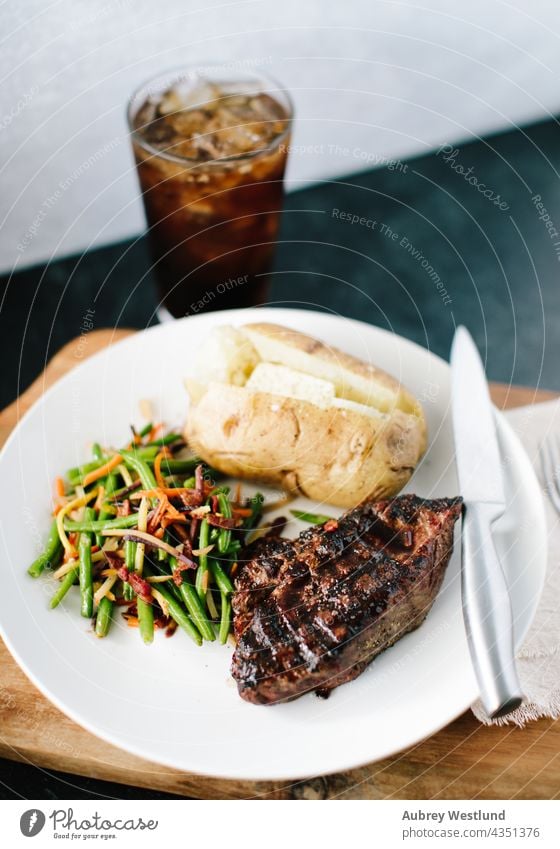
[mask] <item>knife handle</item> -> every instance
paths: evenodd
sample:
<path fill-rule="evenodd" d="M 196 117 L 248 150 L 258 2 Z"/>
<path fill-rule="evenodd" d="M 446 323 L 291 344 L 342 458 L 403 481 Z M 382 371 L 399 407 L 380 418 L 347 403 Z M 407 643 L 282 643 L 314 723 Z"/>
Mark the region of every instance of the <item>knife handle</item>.
<path fill-rule="evenodd" d="M 492 719 L 505 715 L 518 708 L 523 699 L 515 664 L 513 637 L 513 618 L 507 583 L 496 550 L 491 530 L 492 524 L 504 511 L 494 504 L 474 503 L 466 506 L 463 518 L 462 539 L 462 594 L 463 612 L 471 656 L 479 687 L 482 704 Z"/>

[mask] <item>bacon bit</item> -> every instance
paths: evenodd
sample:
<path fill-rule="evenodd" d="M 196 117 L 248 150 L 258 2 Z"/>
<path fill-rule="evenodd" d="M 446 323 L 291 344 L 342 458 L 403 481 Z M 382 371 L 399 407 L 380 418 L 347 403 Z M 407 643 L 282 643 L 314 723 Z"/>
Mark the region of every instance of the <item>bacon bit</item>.
<path fill-rule="evenodd" d="M 94 470 L 86 475 L 83 480 L 83 486 L 85 487 L 92 483 L 100 478 L 104 477 L 108 474 L 121 463 L 124 461 L 120 454 L 115 454 L 109 461 L 99 468 Z"/>
<path fill-rule="evenodd" d="M 236 503 L 240 504 L 242 500 L 242 486 L 240 482 L 237 483 L 235 494 L 235 499 L 234 499 Z"/>
<path fill-rule="evenodd" d="M 116 512 L 116 517 L 124 517 L 128 516 L 132 513 L 130 499 L 127 498 L 121 503 L 117 505 Z"/>
<path fill-rule="evenodd" d="M 196 517 L 193 517 L 191 512 L 190 535 L 190 539 L 193 540 L 197 537 L 198 531 L 198 527 L 199 523 Z"/>
<path fill-rule="evenodd" d="M 135 572 L 129 572 L 126 566 L 122 566 L 118 570 L 117 574 L 120 579 L 129 584 L 140 598 L 147 603 L 152 603 L 152 589 L 149 583 L 143 578 Z"/>
<path fill-rule="evenodd" d="M 205 517 L 208 524 L 215 527 L 231 529 L 235 528 L 238 524 L 237 519 L 233 518 L 227 518 L 219 514 L 213 513 L 209 513 Z"/>
<path fill-rule="evenodd" d="M 183 563 L 178 562 L 176 567 L 172 571 L 172 575 L 173 581 L 176 586 L 180 586 L 183 582 L 182 572 L 189 568 Z"/>
<path fill-rule="evenodd" d="M 192 553 L 192 547 L 190 539 L 187 531 L 185 527 L 181 524 L 173 524 L 172 528 L 183 544 L 188 551 L 188 553 Z"/>
<path fill-rule="evenodd" d="M 64 497 L 65 493 L 65 488 L 63 479 L 60 477 L 55 478 L 55 492 L 58 497 Z"/>
<path fill-rule="evenodd" d="M 161 451 L 156 455 L 154 462 L 154 474 L 158 485 L 161 489 L 165 489 L 165 481 L 161 473 L 161 465 L 162 461 L 166 456 L 165 452 Z"/>
<path fill-rule="evenodd" d="M 211 498 L 211 500 L 212 512 L 216 514 L 220 514 L 220 510 L 218 498 L 215 494 Z"/>
<path fill-rule="evenodd" d="M 323 529 L 327 532 L 329 532 L 337 530 L 339 526 L 337 520 L 335 519 L 330 519 L 323 525 Z"/>
<path fill-rule="evenodd" d="M 173 636 L 177 629 L 177 624 L 172 618 L 166 628 L 165 636 L 168 638 Z"/>

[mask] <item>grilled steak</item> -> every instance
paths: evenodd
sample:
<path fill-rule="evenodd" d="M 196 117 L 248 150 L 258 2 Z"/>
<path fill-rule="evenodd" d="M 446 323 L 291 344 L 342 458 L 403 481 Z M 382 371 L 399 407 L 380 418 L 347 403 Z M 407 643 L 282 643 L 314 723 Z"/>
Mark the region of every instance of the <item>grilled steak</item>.
<path fill-rule="evenodd" d="M 378 503 L 366 500 L 337 520 L 304 531 L 295 541 L 277 537 L 260 540 L 246 550 L 245 561 L 238 577 L 233 601 L 235 634 L 238 640 L 231 671 L 243 699 L 265 705 L 292 699 L 314 690 L 323 695 L 358 676 L 377 655 L 423 622 L 439 590 L 452 550 L 454 525 L 461 512 L 461 498 L 425 500 L 413 495 L 406 495 Z"/>

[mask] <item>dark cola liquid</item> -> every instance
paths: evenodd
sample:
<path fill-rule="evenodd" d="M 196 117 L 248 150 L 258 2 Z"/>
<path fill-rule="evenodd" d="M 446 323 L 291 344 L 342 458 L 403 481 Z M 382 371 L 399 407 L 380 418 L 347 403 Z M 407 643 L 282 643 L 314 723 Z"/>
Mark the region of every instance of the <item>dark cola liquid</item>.
<path fill-rule="evenodd" d="M 205 84 L 184 92 L 178 87 L 146 100 L 135 115 L 133 144 L 149 228 L 149 238 L 161 303 L 176 317 L 203 311 L 257 305 L 265 300 L 279 224 L 288 141 L 289 119 L 283 106 L 269 94 L 232 92 L 230 87 Z"/>

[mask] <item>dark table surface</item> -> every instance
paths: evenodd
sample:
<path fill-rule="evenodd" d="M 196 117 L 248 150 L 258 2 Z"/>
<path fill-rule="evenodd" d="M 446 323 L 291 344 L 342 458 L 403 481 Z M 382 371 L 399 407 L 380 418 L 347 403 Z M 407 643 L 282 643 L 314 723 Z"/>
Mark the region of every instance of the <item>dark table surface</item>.
<path fill-rule="evenodd" d="M 466 144 L 290 194 L 287 198 L 270 299 L 273 304 L 327 310 L 390 329 L 447 358 L 455 325 L 468 325 L 486 359 L 490 379 L 560 390 L 560 125 L 554 120 Z M 80 334 L 88 309 L 96 328 L 119 326 L 142 328 L 154 322 L 157 303 L 145 238 L 140 239 L 22 271 L 1 281 L 0 340 L 3 350 L 0 407 L 10 402 L 39 374 L 48 359 L 66 342 Z M 0 796 L 46 799 L 111 797 L 142 798 L 146 792 L 79 777 L 48 774 L 32 766 L 0 761 Z"/>

